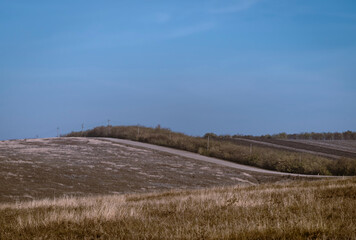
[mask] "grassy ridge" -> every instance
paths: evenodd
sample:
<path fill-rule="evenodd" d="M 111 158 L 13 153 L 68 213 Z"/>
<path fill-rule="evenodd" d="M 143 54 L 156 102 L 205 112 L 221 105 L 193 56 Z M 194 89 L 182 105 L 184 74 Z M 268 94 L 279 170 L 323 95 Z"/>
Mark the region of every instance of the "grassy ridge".
<path fill-rule="evenodd" d="M 356 221 L 356 177 L 343 179 L 332 179 L 310 182 L 293 182 L 286 184 L 262 185 L 250 187 L 230 187 L 188 191 L 170 191 L 159 193 L 77 198 L 67 198 L 51 200 L 41 200 L 12 204 L 0 204 L 0 239 L 179 239 L 356 239 Z"/>
<path fill-rule="evenodd" d="M 356 160 L 343 158 L 344 159 L 335 160 L 323 157 L 305 153 L 298 153 L 265 147 L 253 146 L 252 150 L 249 146 L 239 144 L 231 141 L 227 141 L 222 138 L 214 137 L 217 135 L 211 134 L 207 134 L 203 137 L 196 137 L 190 136 L 180 133 L 173 132 L 168 129 L 158 127 L 154 128 L 131 126 L 111 126 L 105 127 L 101 126 L 84 132 L 73 132 L 65 136 L 68 137 L 110 137 L 134 140 L 148 143 L 180 149 L 222 159 L 266 169 L 292 173 L 307 174 L 336 175 L 356 175 Z M 208 136 L 210 136 L 209 147 L 208 146 Z"/>

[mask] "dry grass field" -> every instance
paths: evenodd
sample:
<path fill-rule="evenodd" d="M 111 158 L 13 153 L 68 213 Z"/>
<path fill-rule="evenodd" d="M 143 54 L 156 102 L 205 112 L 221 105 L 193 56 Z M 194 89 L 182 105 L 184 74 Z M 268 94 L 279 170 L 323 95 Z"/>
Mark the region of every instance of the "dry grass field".
<path fill-rule="evenodd" d="M 0 141 L 0 239 L 356 239 L 356 178 L 331 178 L 316 181 L 312 178 L 293 177 L 245 171 L 150 149 L 117 143 L 103 139 L 83 138 L 51 138 L 4 141 Z"/>
<path fill-rule="evenodd" d="M 302 181 L 280 184 L 268 184 L 253 186 L 239 186 L 221 187 L 198 190 L 173 190 L 157 193 L 136 194 L 50 199 L 4 204 L 0 204 L 0 239 L 356 239 L 356 177 L 341 179 L 331 179 L 307 182 Z"/>

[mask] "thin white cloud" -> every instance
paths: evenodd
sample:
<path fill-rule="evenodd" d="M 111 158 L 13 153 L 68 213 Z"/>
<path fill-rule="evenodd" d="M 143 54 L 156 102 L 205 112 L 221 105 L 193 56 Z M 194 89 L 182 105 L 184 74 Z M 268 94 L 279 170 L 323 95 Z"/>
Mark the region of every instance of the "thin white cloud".
<path fill-rule="evenodd" d="M 260 1 L 258 0 L 239 0 L 231 2 L 230 5 L 213 7 L 214 8 L 209 9 L 209 13 L 215 14 L 234 13 L 246 10 L 252 7 L 257 3 Z"/>
<path fill-rule="evenodd" d="M 199 24 L 191 26 L 179 28 L 174 30 L 171 32 L 167 34 L 165 38 L 170 39 L 175 38 L 179 38 L 184 37 L 198 33 L 199 33 L 211 30 L 212 29 L 216 26 L 216 24 L 212 22 L 208 22 L 208 23 Z"/>
<path fill-rule="evenodd" d="M 196 34 L 206 32 L 214 28 L 217 25 L 213 22 L 207 22 L 203 23 L 199 23 L 194 25 L 178 27 L 150 32 L 131 31 L 127 32 L 115 32 L 97 35 L 90 33 L 85 32 L 77 33 L 76 41 L 70 43 L 59 48 L 60 51 L 71 51 L 73 48 L 78 49 L 109 48 L 117 47 L 121 46 L 132 46 L 153 43 L 151 42 L 156 42 L 182 38 Z"/>

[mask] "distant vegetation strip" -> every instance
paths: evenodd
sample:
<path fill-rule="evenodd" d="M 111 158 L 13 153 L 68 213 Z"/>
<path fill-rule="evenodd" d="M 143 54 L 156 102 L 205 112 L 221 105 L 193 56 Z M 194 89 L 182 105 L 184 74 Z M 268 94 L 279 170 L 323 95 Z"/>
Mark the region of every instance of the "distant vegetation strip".
<path fill-rule="evenodd" d="M 101 126 L 93 129 L 81 132 L 73 132 L 64 136 L 69 137 L 108 137 L 133 140 L 163 146 L 184 150 L 234 162 L 266 169 L 291 173 L 321 175 L 349 175 L 347 176 L 356 175 L 356 159 L 342 158 L 336 160 L 310 154 L 287 151 L 278 149 L 259 146 L 247 146 L 238 142 L 230 141 L 227 136 L 218 137 L 214 134 L 207 134 L 203 137 L 195 137 L 171 131 L 170 129 L 160 127 L 152 128 L 140 126 Z"/>
<path fill-rule="evenodd" d="M 349 131 L 341 132 L 324 132 L 320 133 L 312 132 L 307 132 L 296 134 L 288 134 L 284 132 L 276 134 L 270 135 L 263 135 L 259 137 L 261 138 L 274 139 L 284 139 L 305 140 L 356 140 L 356 132 L 348 130 Z M 238 136 L 240 135 L 235 135 Z M 254 136 L 249 136 L 252 137 Z"/>
<path fill-rule="evenodd" d="M 356 239 L 356 177 L 341 179 L 332 179 L 308 182 L 291 182 L 287 184 L 267 184 L 250 187 L 224 187 L 199 190 L 169 191 L 158 193 L 103 196 L 74 198 L 48 199 L 10 204 L 0 204 L 0 239 Z"/>

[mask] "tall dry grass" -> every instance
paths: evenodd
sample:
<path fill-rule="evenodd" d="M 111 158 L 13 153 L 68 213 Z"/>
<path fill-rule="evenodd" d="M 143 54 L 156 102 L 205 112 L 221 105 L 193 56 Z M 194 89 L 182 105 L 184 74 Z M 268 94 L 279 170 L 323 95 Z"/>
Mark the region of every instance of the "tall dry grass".
<path fill-rule="evenodd" d="M 190 191 L 170 191 L 158 193 L 78 198 L 67 198 L 0 205 L 0 239 L 356 239 L 356 177 L 345 179 L 332 179 L 310 182 L 296 182 L 285 184 L 264 185 L 249 187 L 231 187 L 207 189 Z"/>

